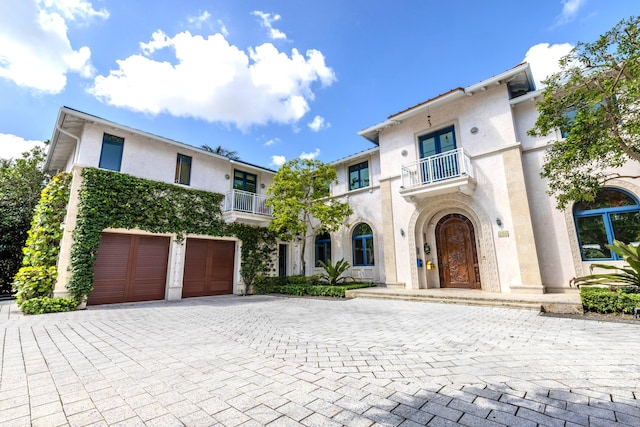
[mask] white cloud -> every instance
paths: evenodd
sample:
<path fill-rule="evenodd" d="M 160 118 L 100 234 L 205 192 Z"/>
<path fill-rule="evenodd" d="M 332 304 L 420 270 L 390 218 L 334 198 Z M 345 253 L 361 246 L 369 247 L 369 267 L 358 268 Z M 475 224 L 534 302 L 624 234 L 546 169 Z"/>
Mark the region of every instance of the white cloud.
<path fill-rule="evenodd" d="M 563 6 L 561 14 L 556 18 L 556 25 L 562 25 L 572 21 L 576 16 L 579 10 L 586 2 L 586 0 L 563 0 L 562 2 Z"/>
<path fill-rule="evenodd" d="M 208 11 L 204 10 L 200 15 L 194 16 L 190 16 L 187 18 L 189 23 L 195 27 L 196 28 L 202 28 L 203 25 L 209 22 L 211 15 Z"/>
<path fill-rule="evenodd" d="M 265 146 L 271 146 L 276 144 L 280 142 L 280 139 L 278 138 L 273 138 L 264 143 Z"/>
<path fill-rule="evenodd" d="M 312 121 L 306 125 L 314 132 L 318 132 L 323 129 L 331 127 L 331 124 L 325 121 L 323 117 L 316 115 Z"/>
<path fill-rule="evenodd" d="M 217 21 L 220 26 L 220 33 L 224 35 L 226 38 L 229 34 L 229 33 L 225 25 L 222 20 L 217 20 Z"/>
<path fill-rule="evenodd" d="M 94 69 L 90 61 L 91 51 L 86 45 L 76 50 L 72 48 L 67 33 L 68 28 L 67 23 L 73 21 L 84 23 L 93 18 L 107 19 L 110 13 L 105 9 L 95 10 L 89 1 L 79 0 L 3 0 L 0 6 L 0 77 L 13 81 L 16 85 L 42 92 L 55 94 L 61 92 L 66 85 L 66 76 L 70 71 L 87 78 L 93 75 Z"/>
<path fill-rule="evenodd" d="M 27 140 L 23 138 L 15 135 L 0 133 L 0 159 L 5 159 L 20 158 L 23 152 L 27 152 L 38 146 L 45 148 L 43 141 Z"/>
<path fill-rule="evenodd" d="M 320 153 L 320 149 L 316 148 L 314 152 L 308 153 L 303 152 L 299 157 L 302 159 L 311 160 L 312 160 L 318 157 Z"/>
<path fill-rule="evenodd" d="M 543 88 L 541 81 L 551 74 L 560 70 L 558 62 L 561 58 L 569 53 L 573 47 L 570 43 L 557 44 L 541 43 L 535 45 L 530 48 L 525 55 L 524 61 L 530 64 L 537 89 Z"/>
<path fill-rule="evenodd" d="M 269 37 L 273 40 L 286 40 L 287 38 L 286 34 L 281 31 L 277 29 L 273 28 L 272 24 L 277 21 L 281 19 L 281 16 L 277 14 L 273 15 L 272 14 L 259 11 L 253 11 L 252 15 L 260 17 L 260 24 L 265 28 L 269 29 Z"/>
<path fill-rule="evenodd" d="M 150 114 L 168 113 L 174 116 L 199 118 L 212 122 L 232 123 L 243 129 L 255 124 L 278 123 L 295 123 L 309 111 L 309 101 L 314 99 L 312 85 L 317 82 L 324 86 L 330 85 L 335 79 L 333 70 L 325 65 L 323 53 L 316 50 L 308 50 L 305 57 L 293 48 L 290 55 L 280 51 L 270 43 L 247 49 L 248 53 L 229 43 L 221 33 L 204 38 L 186 31 L 171 37 L 161 31 L 156 31 L 148 43 L 140 43 L 141 53 L 116 61 L 119 69 L 110 71 L 109 75 L 96 77 L 90 92 L 108 104 Z M 171 48 L 176 57 L 174 63 L 153 60 L 154 53 Z"/>
<path fill-rule="evenodd" d="M 272 156 L 270 165 L 273 166 L 279 167 L 280 166 L 286 162 L 286 160 L 285 156 L 273 155 L 275 156 Z"/>
<path fill-rule="evenodd" d="M 95 10 L 91 2 L 84 0 L 39 0 L 39 3 L 46 9 L 54 9 L 60 12 L 66 20 L 75 21 L 76 19 L 87 20 L 95 17 L 103 19 L 109 18 L 110 14 L 106 9 Z"/>

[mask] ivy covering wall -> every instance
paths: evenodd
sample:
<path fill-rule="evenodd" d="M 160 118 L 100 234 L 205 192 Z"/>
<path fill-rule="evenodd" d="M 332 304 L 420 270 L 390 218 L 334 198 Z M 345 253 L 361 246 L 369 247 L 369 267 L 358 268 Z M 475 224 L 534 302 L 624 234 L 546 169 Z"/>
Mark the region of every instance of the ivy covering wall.
<path fill-rule="evenodd" d="M 82 171 L 83 183 L 80 190 L 77 223 L 74 233 L 71 254 L 71 277 L 67 287 L 70 295 L 79 300 L 93 291 L 93 270 L 102 231 L 107 228 L 139 229 L 155 233 L 175 233 L 181 241 L 188 234 L 195 234 L 213 236 L 224 236 L 237 235 L 243 242 L 241 275 L 250 279 L 255 269 L 258 274 L 268 271 L 270 258 L 261 254 L 275 251 L 275 239 L 261 228 L 237 223 L 228 225 L 222 220 L 221 204 L 223 195 L 135 177 L 121 173 L 87 167 Z M 255 258 L 262 261 L 256 263 Z"/>
<path fill-rule="evenodd" d="M 24 256 L 22 266 L 16 275 L 14 281 L 14 290 L 16 294 L 16 302 L 22 309 L 25 302 L 32 299 L 48 298 L 53 290 L 57 276 L 56 268 L 63 231 L 62 225 L 66 212 L 72 175 L 62 172 L 52 178 L 46 187 L 42 190 L 40 199 L 35 209 L 31 225 L 23 252 Z"/>

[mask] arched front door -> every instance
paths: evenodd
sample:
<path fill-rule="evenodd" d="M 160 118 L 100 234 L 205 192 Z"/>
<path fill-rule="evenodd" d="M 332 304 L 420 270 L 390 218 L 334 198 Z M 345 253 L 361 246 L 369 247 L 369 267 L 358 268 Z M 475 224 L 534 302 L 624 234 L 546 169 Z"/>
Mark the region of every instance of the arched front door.
<path fill-rule="evenodd" d="M 477 289 L 481 288 L 475 240 L 474 228 L 469 219 L 459 214 L 450 214 L 442 218 L 435 227 L 440 283 L 440 288 L 460 288 Z"/>

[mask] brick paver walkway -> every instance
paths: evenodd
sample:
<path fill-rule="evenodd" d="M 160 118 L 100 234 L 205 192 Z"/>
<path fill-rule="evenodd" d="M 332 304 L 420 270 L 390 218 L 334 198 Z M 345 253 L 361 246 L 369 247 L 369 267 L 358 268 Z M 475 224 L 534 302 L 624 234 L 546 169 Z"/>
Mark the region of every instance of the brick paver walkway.
<path fill-rule="evenodd" d="M 640 425 L 640 325 L 544 317 L 527 310 L 380 300 L 323 300 L 264 296 L 228 297 L 96 307 L 80 312 L 24 317 L 16 314 L 0 317 L 0 426 L 135 425 L 159 426 L 262 425 L 286 426 L 459 425 L 575 426 Z"/>

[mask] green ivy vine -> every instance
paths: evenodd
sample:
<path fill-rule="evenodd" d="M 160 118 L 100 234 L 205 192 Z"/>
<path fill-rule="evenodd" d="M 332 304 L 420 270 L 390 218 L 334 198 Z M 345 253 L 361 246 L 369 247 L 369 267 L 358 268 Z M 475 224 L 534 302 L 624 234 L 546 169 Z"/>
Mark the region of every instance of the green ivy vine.
<path fill-rule="evenodd" d="M 64 220 L 69 196 L 71 177 L 69 173 L 62 172 L 52 178 L 46 187 L 42 190 L 39 202 L 35 209 L 31 225 L 23 252 L 24 256 L 22 266 L 15 277 L 13 287 L 16 292 L 16 302 L 21 308 L 26 301 L 36 298 L 48 298 L 53 290 L 57 276 L 57 271 L 56 267 L 63 230 L 62 224 Z"/>
<path fill-rule="evenodd" d="M 90 294 L 93 289 L 93 270 L 102 231 L 107 228 L 139 229 L 155 233 L 175 233 L 181 241 L 188 234 L 219 236 L 236 235 L 243 243 L 241 255 L 241 274 L 250 278 L 252 270 L 265 271 L 254 258 L 262 260 L 270 259 L 274 249 L 270 242 L 275 240 L 266 229 L 236 223 L 227 225 L 222 218 L 221 205 L 224 196 L 216 193 L 191 189 L 116 172 L 93 168 L 86 168 L 82 170 L 83 183 L 80 190 L 77 223 L 74 233 L 70 259 L 71 278 L 67 286 L 70 295 L 78 300 Z"/>
<path fill-rule="evenodd" d="M 247 292 L 258 276 L 265 276 L 269 274 L 273 266 L 273 255 L 276 249 L 276 233 L 267 228 L 238 223 L 231 223 L 229 226 L 229 231 L 242 241 L 240 274 L 246 287 Z"/>

